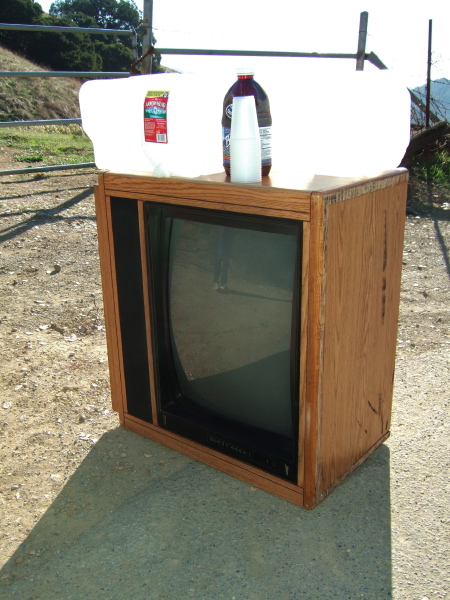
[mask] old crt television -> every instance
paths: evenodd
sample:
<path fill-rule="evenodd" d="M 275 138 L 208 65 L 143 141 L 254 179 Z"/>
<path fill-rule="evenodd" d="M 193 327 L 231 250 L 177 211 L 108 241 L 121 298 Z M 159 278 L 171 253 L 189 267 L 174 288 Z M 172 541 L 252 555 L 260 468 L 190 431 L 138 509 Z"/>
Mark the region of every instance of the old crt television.
<path fill-rule="evenodd" d="M 152 352 L 156 366 L 155 381 L 158 423 L 165 429 L 292 481 L 296 480 L 298 439 L 299 339 L 299 281 L 301 266 L 301 224 L 285 220 L 147 203 L 144 207 L 147 280 L 152 301 L 149 308 L 153 333 Z M 136 307 L 142 282 L 139 240 L 138 214 L 135 202 L 114 198 L 110 201 L 119 292 L 119 310 L 124 340 L 129 336 L 130 352 L 126 351 L 125 363 L 130 362 L 127 380 L 132 388 L 139 387 L 130 413 L 152 422 L 150 398 L 142 393 L 147 387 L 148 370 L 143 341 L 141 349 L 134 345 L 136 328 L 143 327 L 143 310 Z"/>
<path fill-rule="evenodd" d="M 180 178 L 159 179 L 150 176 L 101 173 L 95 194 L 112 400 L 123 426 L 310 509 L 389 436 L 407 175 L 401 170 L 369 180 L 318 179 L 308 189 L 269 181 L 247 186 L 232 184 L 222 175 L 193 180 Z"/>

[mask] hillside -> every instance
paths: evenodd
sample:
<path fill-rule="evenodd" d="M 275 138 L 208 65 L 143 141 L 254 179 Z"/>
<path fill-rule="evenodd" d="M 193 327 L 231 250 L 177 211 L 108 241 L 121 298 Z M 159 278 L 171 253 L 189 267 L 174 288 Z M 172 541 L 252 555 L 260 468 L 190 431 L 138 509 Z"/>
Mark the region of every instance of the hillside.
<path fill-rule="evenodd" d="M 80 116 L 79 112 L 78 95 L 81 80 L 66 78 L 52 78 L 32 77 L 28 78 L 0 77 L 0 121 L 30 120 L 64 118 L 75 118 Z M 0 46 L 0 71 L 42 71 L 46 69 L 23 58 Z"/>

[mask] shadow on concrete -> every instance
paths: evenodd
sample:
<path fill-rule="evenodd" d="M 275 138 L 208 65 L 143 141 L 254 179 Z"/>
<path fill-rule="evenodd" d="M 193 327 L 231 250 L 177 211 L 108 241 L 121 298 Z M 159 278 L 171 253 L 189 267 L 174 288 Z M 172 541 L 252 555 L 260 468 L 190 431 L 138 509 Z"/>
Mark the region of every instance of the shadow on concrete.
<path fill-rule="evenodd" d="M 320 600 L 358 598 L 381 600 L 391 598 L 391 551 L 389 449 L 383 445 L 320 505 L 311 513 L 126 430 L 119 428 L 107 433 L 98 441 L 24 542 L 0 573 L 0 598 L 15 597 L 25 600 L 63 600 L 77 599 L 114 600 L 193 599 L 198 600 Z"/>

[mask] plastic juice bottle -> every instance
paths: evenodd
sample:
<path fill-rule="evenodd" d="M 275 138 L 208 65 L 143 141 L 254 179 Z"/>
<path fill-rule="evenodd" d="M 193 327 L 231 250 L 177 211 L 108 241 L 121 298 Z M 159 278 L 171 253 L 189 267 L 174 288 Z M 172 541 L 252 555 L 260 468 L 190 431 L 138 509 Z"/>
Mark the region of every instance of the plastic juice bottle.
<path fill-rule="evenodd" d="M 224 99 L 223 107 L 222 124 L 223 164 L 226 173 L 230 176 L 230 138 L 232 111 L 233 96 L 249 96 L 253 95 L 255 99 L 258 122 L 261 141 L 262 176 L 268 175 L 272 165 L 271 131 L 272 121 L 268 96 L 261 86 L 254 79 L 254 71 L 250 69 L 238 69 L 237 73 L 238 79 L 228 91 Z"/>

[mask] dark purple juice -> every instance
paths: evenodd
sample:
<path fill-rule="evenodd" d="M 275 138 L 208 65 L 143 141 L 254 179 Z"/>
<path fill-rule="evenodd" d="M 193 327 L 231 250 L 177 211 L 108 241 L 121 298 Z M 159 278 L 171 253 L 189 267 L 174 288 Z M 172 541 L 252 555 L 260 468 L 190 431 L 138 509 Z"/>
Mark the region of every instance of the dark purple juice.
<path fill-rule="evenodd" d="M 228 177 L 230 174 L 230 138 L 232 111 L 233 96 L 254 96 L 256 105 L 256 109 L 261 140 L 262 176 L 268 175 L 272 165 L 271 138 L 271 131 L 272 121 L 268 96 L 261 86 L 254 79 L 253 72 L 249 70 L 240 70 L 238 73 L 238 79 L 228 91 L 224 99 L 223 107 L 222 126 L 223 154 L 223 165 Z"/>

